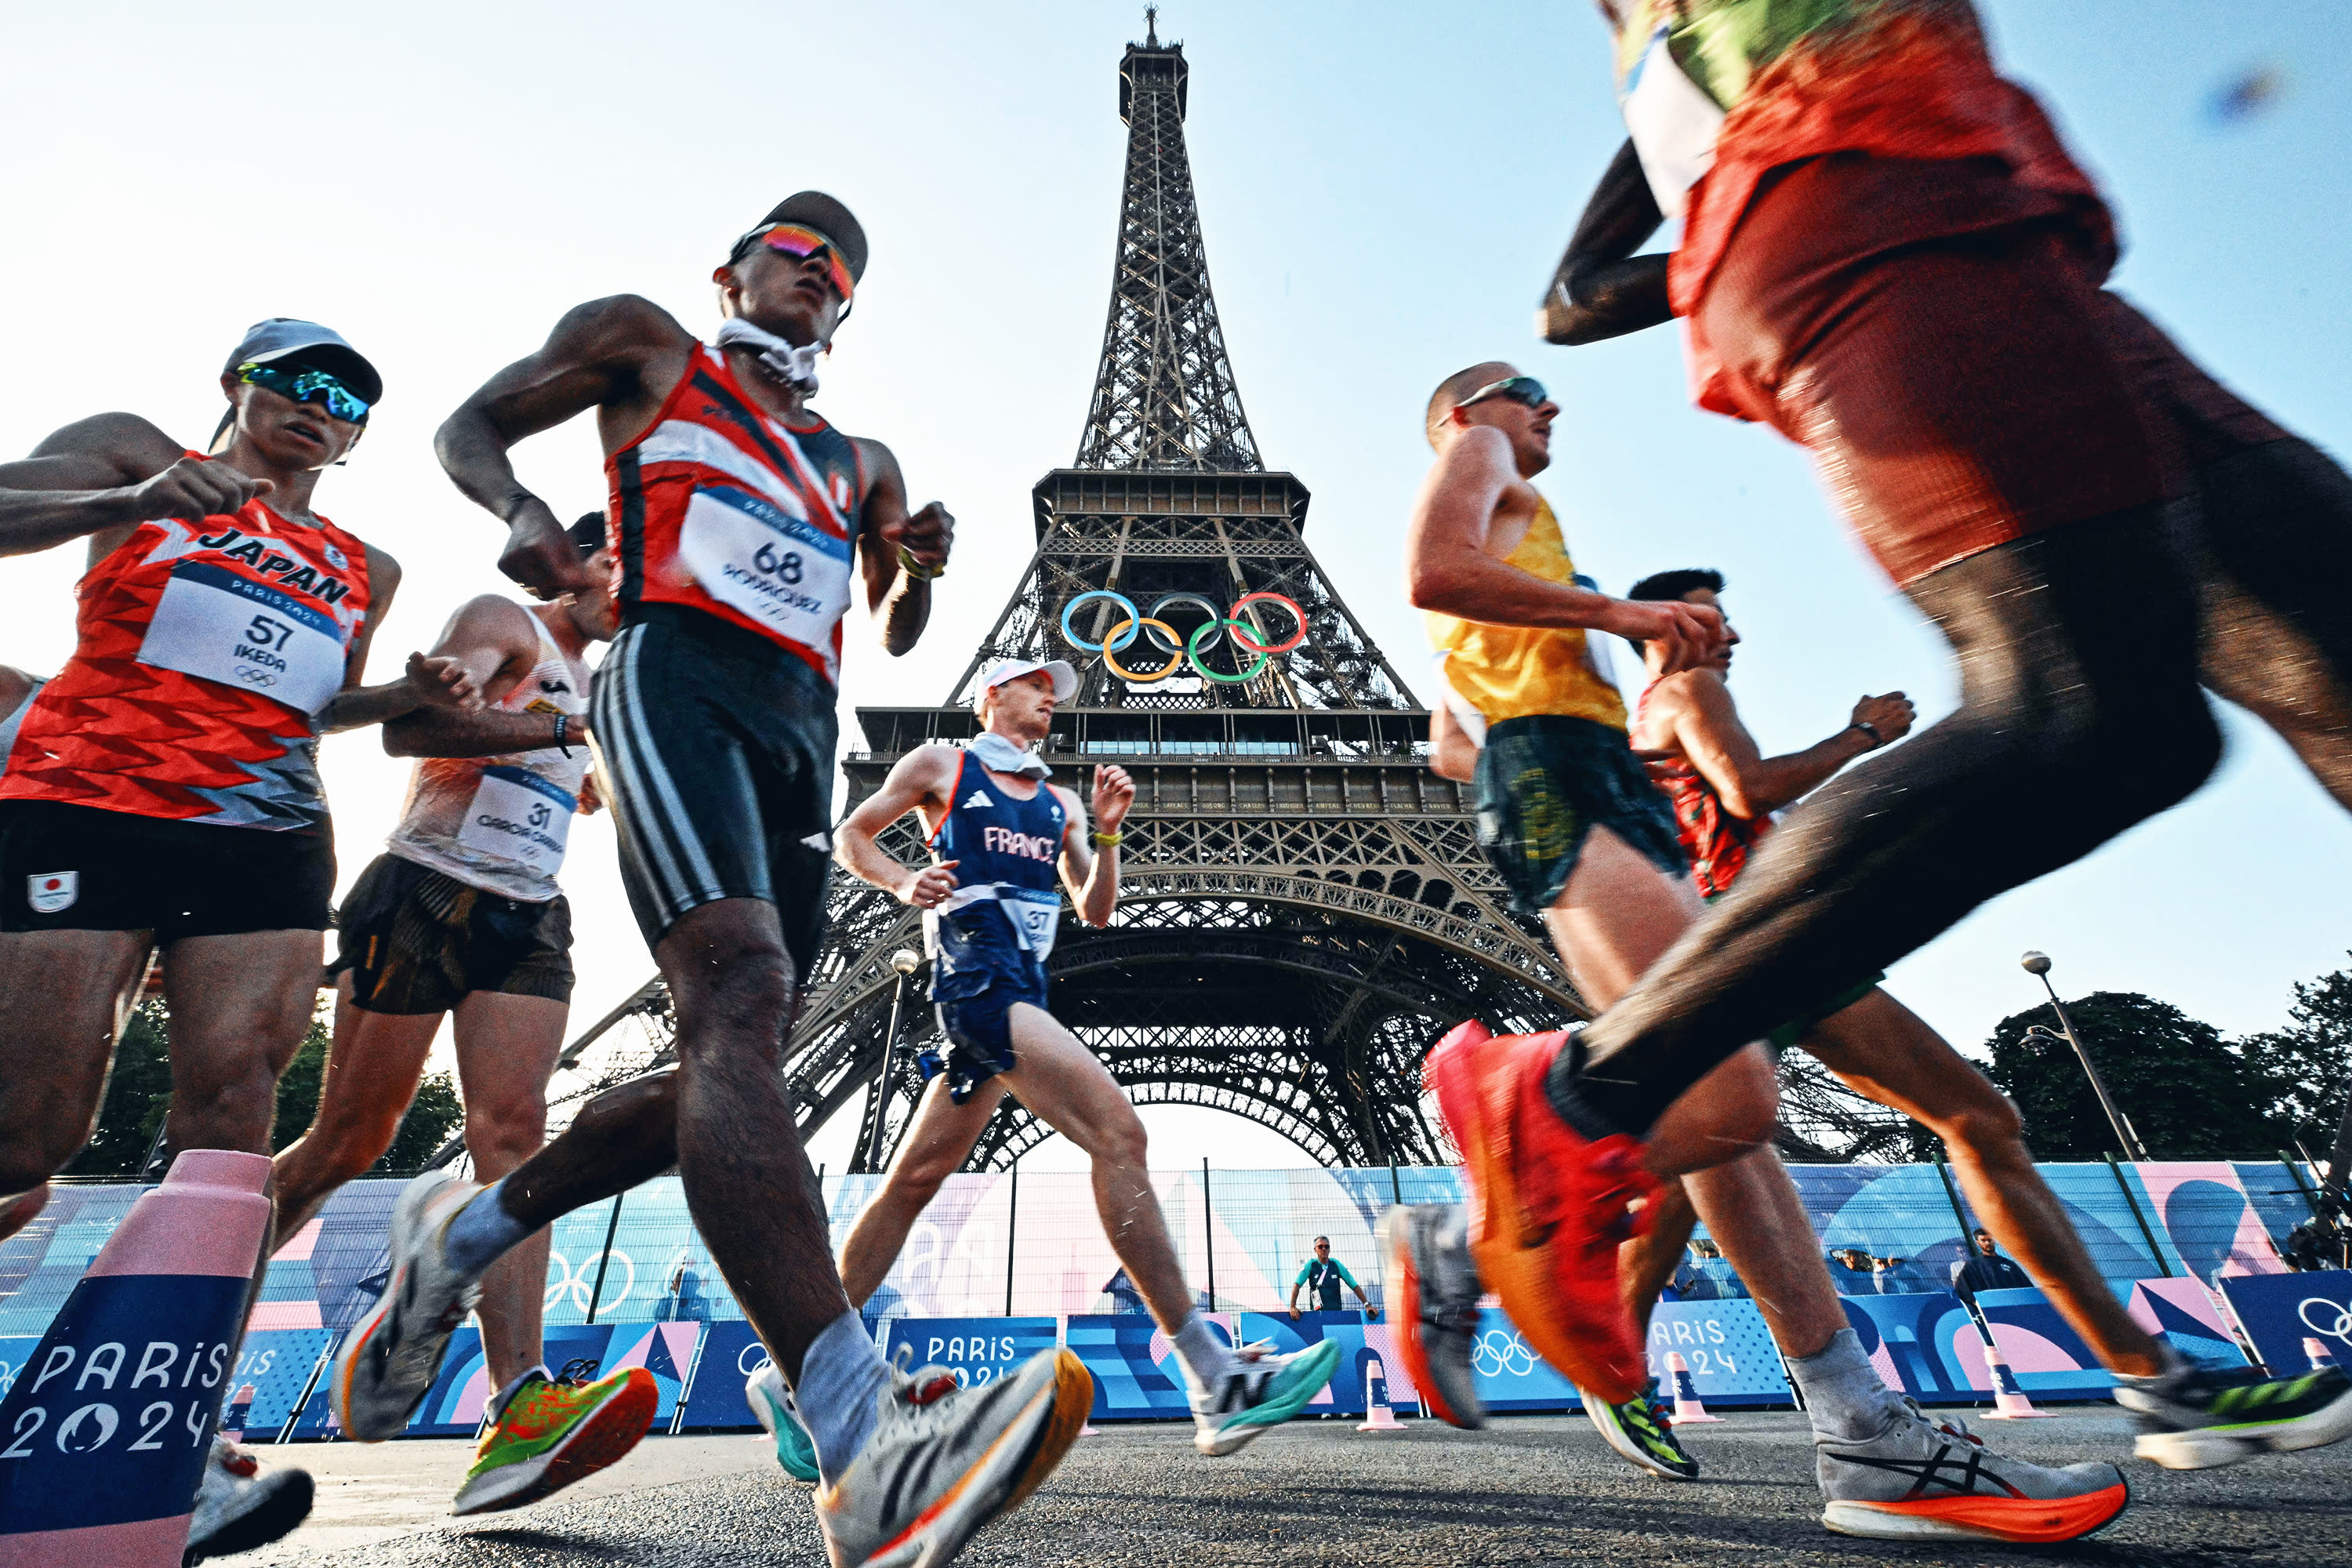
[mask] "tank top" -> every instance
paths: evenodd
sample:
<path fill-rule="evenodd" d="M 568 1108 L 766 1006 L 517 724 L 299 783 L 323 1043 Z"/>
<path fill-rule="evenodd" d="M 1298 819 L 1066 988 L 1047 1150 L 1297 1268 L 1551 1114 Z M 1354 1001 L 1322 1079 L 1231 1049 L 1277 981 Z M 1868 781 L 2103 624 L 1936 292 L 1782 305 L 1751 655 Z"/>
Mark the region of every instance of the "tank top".
<path fill-rule="evenodd" d="M 5 774 L 7 756 L 14 744 L 24 716 L 47 683 L 46 679 L 32 679 L 26 695 L 13 710 L 4 719 L 0 719 L 0 774 Z"/>
<path fill-rule="evenodd" d="M 372 605 L 365 544 L 323 518 L 306 523 L 282 517 L 257 498 L 232 515 L 145 521 L 79 583 L 78 649 L 25 711 L 0 788 L 0 798 L 49 800 L 152 817 L 278 830 L 324 831 L 330 813 L 316 765 L 316 716 L 343 686 L 349 655 Z"/>
<path fill-rule="evenodd" d="M 546 902 L 561 892 L 556 880 L 590 758 L 584 739 L 565 751 L 551 747 L 488 757 L 418 760 L 400 822 L 386 842 L 388 852 L 479 889 L 526 902 Z M 564 655 L 540 616 L 526 610 L 539 636 L 541 659 L 492 709 L 497 711 L 579 715 L 587 710 L 587 668 Z"/>
<path fill-rule="evenodd" d="M 1058 866 L 1067 816 L 1060 797 L 1042 780 L 1032 798 L 1017 799 L 994 783 L 976 757 L 963 753 L 950 805 L 930 841 L 938 859 L 957 861 L 958 887 L 938 908 L 926 911 L 927 944 L 945 976 L 963 962 L 984 962 L 989 946 L 1003 951 L 1002 938 L 1043 966 L 1055 944 L 1061 907 Z M 967 942 L 940 943 L 939 926 L 949 921 L 981 945 L 976 953 Z"/>
<path fill-rule="evenodd" d="M 1598 653 L 1582 628 L 1533 628 L 1464 620 L 1430 611 L 1424 617 L 1433 646 L 1445 655 L 1444 668 L 1449 684 L 1489 725 L 1516 718 L 1542 715 L 1582 718 L 1621 730 L 1625 727 L 1625 710 L 1620 691 L 1604 675 Z M 1504 561 L 1507 564 L 1561 586 L 1578 585 L 1578 577 L 1549 502 L 1541 500 L 1522 541 Z"/>
<path fill-rule="evenodd" d="M 1696 886 L 1702 897 L 1711 899 L 1729 889 L 1754 849 L 1773 828 L 1772 817 L 1741 818 L 1727 811 L 1715 787 L 1685 760 L 1656 764 L 1654 774 L 1671 799 L 1679 838 Z M 1635 706 L 1636 721 L 1658 682 L 1654 680 L 1645 686 Z"/>
<path fill-rule="evenodd" d="M 849 604 L 855 574 L 854 550 L 866 496 L 863 463 L 855 443 L 815 416 L 808 427 L 789 426 L 764 415 L 739 383 L 722 352 L 702 344 L 646 434 L 605 459 L 610 494 L 608 526 L 617 559 L 617 598 L 625 615 L 644 604 L 688 606 L 757 633 L 805 660 L 830 682 L 837 681 L 843 616 Z"/>

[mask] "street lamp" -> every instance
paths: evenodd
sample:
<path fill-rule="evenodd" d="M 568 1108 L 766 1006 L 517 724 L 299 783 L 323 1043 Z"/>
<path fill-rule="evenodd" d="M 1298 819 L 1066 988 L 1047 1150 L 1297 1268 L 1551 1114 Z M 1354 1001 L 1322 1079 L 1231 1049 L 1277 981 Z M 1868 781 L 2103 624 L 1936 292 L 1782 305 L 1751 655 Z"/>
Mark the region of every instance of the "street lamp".
<path fill-rule="evenodd" d="M 854 1169 L 871 1172 L 879 1154 L 888 1099 L 893 1089 L 896 1056 L 908 984 L 922 963 L 919 953 L 903 947 L 893 953 L 889 962 L 896 977 L 882 1067 L 873 1092 L 870 1123 Z"/>
<path fill-rule="evenodd" d="M 2127 1158 L 2138 1163 L 2149 1159 L 2128 1119 L 2114 1100 L 2084 1046 L 2048 977 L 2053 962 L 2042 952 L 2030 950 L 2021 955 L 2021 966 L 2042 981 L 2063 1032 L 2063 1042 L 2071 1045 Z M 2044 1026 L 2029 1026 L 2026 1038 L 2059 1044 L 2061 1037 L 2049 1031 Z"/>

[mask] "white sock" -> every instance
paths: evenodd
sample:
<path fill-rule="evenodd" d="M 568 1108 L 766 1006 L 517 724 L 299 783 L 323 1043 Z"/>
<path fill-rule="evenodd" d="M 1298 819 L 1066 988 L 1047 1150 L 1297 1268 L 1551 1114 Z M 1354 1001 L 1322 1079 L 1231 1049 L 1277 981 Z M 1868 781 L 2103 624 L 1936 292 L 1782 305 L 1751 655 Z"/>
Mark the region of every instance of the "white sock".
<path fill-rule="evenodd" d="M 1803 1395 L 1811 1424 L 1817 1434 L 1843 1441 L 1864 1441 L 1881 1434 L 1901 1405 L 1900 1395 L 1889 1391 L 1862 1350 L 1857 1337 L 1851 1328 L 1839 1331 L 1820 1352 L 1810 1357 L 1790 1359 L 1787 1363 Z"/>
<path fill-rule="evenodd" d="M 1230 1347 L 1218 1337 L 1204 1317 L 1195 1309 L 1171 1338 L 1179 1352 L 1189 1380 L 1197 1390 L 1206 1391 L 1233 1368 L 1237 1359 Z"/>
<path fill-rule="evenodd" d="M 811 1343 L 803 1356 L 801 1375 L 793 1390 L 797 1409 L 817 1454 L 821 1473 L 826 1485 L 835 1485 L 868 1441 L 878 1420 L 877 1396 L 888 1379 L 888 1370 L 858 1313 L 847 1310 L 825 1327 Z"/>
<path fill-rule="evenodd" d="M 506 1212 L 501 1200 L 504 1177 L 480 1192 L 451 1220 L 445 1232 L 444 1253 L 452 1268 L 476 1279 L 502 1255 L 532 1235 L 535 1228 L 522 1224 Z"/>

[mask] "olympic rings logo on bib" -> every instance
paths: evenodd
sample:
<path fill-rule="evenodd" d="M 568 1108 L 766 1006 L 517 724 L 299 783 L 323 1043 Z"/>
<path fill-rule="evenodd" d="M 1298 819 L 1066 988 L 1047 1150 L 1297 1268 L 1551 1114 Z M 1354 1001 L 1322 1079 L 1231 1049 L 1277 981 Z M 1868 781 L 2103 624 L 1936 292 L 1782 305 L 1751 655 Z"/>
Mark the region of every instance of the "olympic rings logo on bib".
<path fill-rule="evenodd" d="M 1244 684 L 1264 671 L 1273 656 L 1291 652 L 1305 641 L 1307 625 L 1302 608 L 1286 595 L 1265 590 L 1244 595 L 1222 616 L 1209 598 L 1189 592 L 1170 593 L 1152 603 L 1147 615 L 1124 595 L 1108 589 L 1082 592 L 1066 605 L 1060 623 L 1065 640 L 1082 652 L 1099 654 L 1110 672 L 1133 684 L 1151 684 L 1168 679 L 1186 664 L 1202 679 L 1223 684 Z M 1247 605 L 1262 602 L 1279 605 L 1292 615 L 1296 627 L 1287 641 L 1270 645 L 1255 640 L 1255 626 L 1237 617 Z M 1081 605 L 1094 599 L 1108 599 L 1124 611 L 1124 618 L 1112 625 L 1099 642 L 1087 642 L 1074 629 L 1073 617 Z M 1220 674 L 1207 666 L 1202 653 L 1213 649 L 1229 631 L 1237 648 L 1258 656 L 1255 663 L 1235 675 Z M 1138 672 L 1124 667 L 1116 656 L 1147 635 L 1152 647 L 1168 659 L 1159 669 Z M 1178 604 L 1195 605 L 1211 617 L 1186 638 L 1159 616 Z"/>

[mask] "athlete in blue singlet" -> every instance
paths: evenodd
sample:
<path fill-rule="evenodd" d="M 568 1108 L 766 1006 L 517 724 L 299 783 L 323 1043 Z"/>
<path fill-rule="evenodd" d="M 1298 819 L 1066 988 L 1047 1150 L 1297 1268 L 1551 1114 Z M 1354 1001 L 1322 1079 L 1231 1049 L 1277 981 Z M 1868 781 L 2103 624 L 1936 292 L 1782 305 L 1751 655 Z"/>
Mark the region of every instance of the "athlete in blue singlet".
<path fill-rule="evenodd" d="M 1199 1451 L 1227 1455 L 1295 1414 L 1326 1386 L 1339 1355 L 1337 1342 L 1325 1340 L 1289 1358 L 1235 1352 L 1197 1310 L 1148 1176 L 1144 1127 L 1111 1073 L 1046 1010 L 1047 968 L 1061 915 L 1057 872 L 1086 924 L 1106 926 L 1118 899 L 1119 831 L 1136 794 L 1130 776 L 1114 765 L 1095 769 L 1093 801 L 1100 826 L 1089 835 L 1086 807 L 1074 791 L 1046 782 L 1051 770 L 1029 748 L 1047 735 L 1055 706 L 1076 693 L 1078 679 L 1068 663 L 1003 660 L 988 670 L 976 702 L 984 730 L 969 746 L 927 745 L 908 753 L 835 833 L 836 856 L 850 871 L 924 911 L 940 1017 L 950 1046 L 946 1073 L 932 1082 L 906 1132 L 897 1165 L 855 1224 L 842 1249 L 841 1274 L 852 1305 L 861 1308 L 884 1280 L 915 1222 L 948 1176 L 961 1168 L 1007 1092 L 1091 1156 L 1098 1212 L 1114 1251 L 1177 1352 L 1191 1394 Z M 905 867 L 877 847 L 877 836 L 911 811 L 920 813 L 935 858 L 928 866 Z"/>

